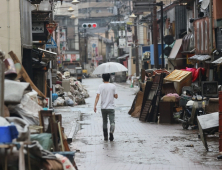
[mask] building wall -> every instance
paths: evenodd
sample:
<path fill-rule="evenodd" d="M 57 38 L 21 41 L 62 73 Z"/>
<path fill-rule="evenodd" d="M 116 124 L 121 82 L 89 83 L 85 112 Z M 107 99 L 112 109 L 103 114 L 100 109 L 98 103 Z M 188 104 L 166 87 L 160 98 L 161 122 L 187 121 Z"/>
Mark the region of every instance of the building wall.
<path fill-rule="evenodd" d="M 20 61 L 22 60 L 21 43 L 20 23 L 20 15 L 19 0 L 1 0 L 0 11 L 0 49 L 4 51 L 6 54 L 10 51 L 13 51 L 17 56 Z M 9 26 L 8 28 L 8 24 L 9 22 Z M 8 55 L 5 56 L 8 57 Z"/>

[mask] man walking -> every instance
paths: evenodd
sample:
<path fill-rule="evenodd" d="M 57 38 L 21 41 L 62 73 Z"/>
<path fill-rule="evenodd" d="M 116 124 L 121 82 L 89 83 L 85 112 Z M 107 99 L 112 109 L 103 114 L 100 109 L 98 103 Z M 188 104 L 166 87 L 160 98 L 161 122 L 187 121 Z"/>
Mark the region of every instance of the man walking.
<path fill-rule="evenodd" d="M 100 85 L 98 91 L 97 90 L 97 95 L 95 100 L 94 111 L 94 112 L 98 111 L 96 107 L 100 97 L 101 95 L 101 109 L 103 120 L 103 126 L 104 140 L 107 141 L 108 139 L 108 133 L 107 122 L 107 120 L 109 116 L 110 126 L 110 135 L 109 140 L 112 141 L 114 140 L 114 136 L 113 135 L 115 127 L 115 117 L 114 102 L 114 98 L 118 99 L 118 95 L 116 93 L 116 86 L 113 84 L 109 83 L 110 75 L 111 74 L 104 74 L 102 75 L 103 81 L 104 83 Z"/>

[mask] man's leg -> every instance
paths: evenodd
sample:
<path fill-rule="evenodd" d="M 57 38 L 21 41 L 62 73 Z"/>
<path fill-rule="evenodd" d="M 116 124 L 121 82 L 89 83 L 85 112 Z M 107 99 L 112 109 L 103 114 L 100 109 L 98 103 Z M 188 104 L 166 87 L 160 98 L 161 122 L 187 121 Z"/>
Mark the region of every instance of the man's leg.
<path fill-rule="evenodd" d="M 110 109 L 109 111 L 109 115 L 110 127 L 110 139 L 109 137 L 110 141 L 112 141 L 114 140 L 113 132 L 114 134 L 115 126 L 115 110 L 114 109 Z"/>
<path fill-rule="evenodd" d="M 107 121 L 107 113 L 106 109 L 101 109 L 103 120 L 103 128 L 104 140 L 107 141 L 108 139 L 108 134 Z"/>

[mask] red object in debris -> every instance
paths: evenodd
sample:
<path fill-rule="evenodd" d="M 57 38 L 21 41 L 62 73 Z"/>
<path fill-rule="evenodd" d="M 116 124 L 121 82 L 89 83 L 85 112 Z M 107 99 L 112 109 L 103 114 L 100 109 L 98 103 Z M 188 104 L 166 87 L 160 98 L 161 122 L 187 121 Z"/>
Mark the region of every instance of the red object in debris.
<path fill-rule="evenodd" d="M 153 75 L 157 74 L 166 73 L 168 76 L 170 73 L 170 72 L 164 69 L 165 70 L 160 69 L 159 70 L 155 70 L 153 71 Z"/>
<path fill-rule="evenodd" d="M 219 94 L 219 134 L 220 132 L 219 139 L 219 152 L 222 152 L 222 91 L 220 91 Z"/>
<path fill-rule="evenodd" d="M 192 82 L 196 81 L 199 76 L 199 72 L 201 71 L 202 75 L 205 75 L 206 71 L 205 68 L 197 68 L 199 69 L 194 68 L 190 68 L 186 67 L 186 69 L 182 69 L 180 70 L 192 72 Z"/>

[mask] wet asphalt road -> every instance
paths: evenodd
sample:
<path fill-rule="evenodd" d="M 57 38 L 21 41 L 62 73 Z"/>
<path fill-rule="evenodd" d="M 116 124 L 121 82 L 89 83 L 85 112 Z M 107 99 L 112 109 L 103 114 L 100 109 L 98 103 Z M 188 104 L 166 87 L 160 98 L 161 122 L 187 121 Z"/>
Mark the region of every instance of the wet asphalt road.
<path fill-rule="evenodd" d="M 109 142 L 103 141 L 102 122 L 101 112 L 98 106 L 97 114 L 93 112 L 93 107 L 97 89 L 102 80 L 97 78 L 98 79 L 84 79 L 83 84 L 87 89 L 90 95 L 90 98 L 86 99 L 86 105 L 79 106 L 72 108 L 74 112 L 79 110 L 83 113 L 81 122 L 79 120 L 80 128 L 71 145 L 72 150 L 77 150 L 75 160 L 79 169 L 80 170 L 131 170 L 154 169 L 188 169 L 192 170 L 199 169 L 222 169 L 222 161 L 215 159 L 218 155 L 218 137 L 212 136 L 208 139 L 208 144 L 211 152 L 206 152 L 200 139 L 198 139 L 197 130 L 183 130 L 181 124 L 176 124 L 172 125 L 166 124 L 142 123 L 136 118 L 132 118 L 128 113 L 134 98 L 135 88 L 129 88 L 129 85 L 123 84 L 117 84 L 117 89 L 119 97 L 116 101 L 116 127 L 114 135 L 114 142 Z M 192 145 L 195 147 L 186 147 L 186 145 Z"/>

